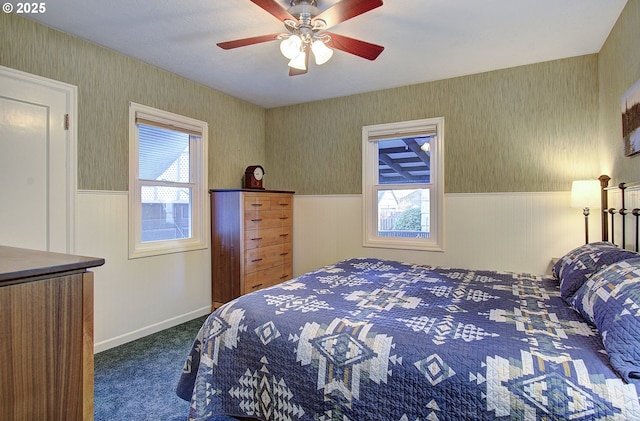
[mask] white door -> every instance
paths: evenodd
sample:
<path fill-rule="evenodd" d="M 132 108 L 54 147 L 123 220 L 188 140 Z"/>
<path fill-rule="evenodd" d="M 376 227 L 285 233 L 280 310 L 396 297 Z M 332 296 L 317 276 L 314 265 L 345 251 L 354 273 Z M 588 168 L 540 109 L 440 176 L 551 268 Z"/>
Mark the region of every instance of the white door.
<path fill-rule="evenodd" d="M 73 253 L 74 235 L 74 203 L 76 188 L 76 146 L 75 125 L 66 122 L 72 122 L 76 114 L 77 87 L 0 66 L 0 245 L 4 245 L 67 253 Z"/>

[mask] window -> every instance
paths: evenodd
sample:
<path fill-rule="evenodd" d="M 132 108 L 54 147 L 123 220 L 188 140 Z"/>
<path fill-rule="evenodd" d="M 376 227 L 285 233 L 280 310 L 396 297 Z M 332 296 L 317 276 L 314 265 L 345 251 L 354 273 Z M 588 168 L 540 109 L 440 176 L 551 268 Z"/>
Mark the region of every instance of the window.
<path fill-rule="evenodd" d="M 133 258 L 206 248 L 205 222 L 207 167 L 207 123 L 137 104 L 130 103 L 129 120 L 130 133 L 129 161 L 129 257 Z"/>
<path fill-rule="evenodd" d="M 439 251 L 443 251 L 443 206 L 444 184 L 443 158 L 444 118 L 427 119 L 368 126 L 363 127 L 363 194 L 364 246 Z"/>

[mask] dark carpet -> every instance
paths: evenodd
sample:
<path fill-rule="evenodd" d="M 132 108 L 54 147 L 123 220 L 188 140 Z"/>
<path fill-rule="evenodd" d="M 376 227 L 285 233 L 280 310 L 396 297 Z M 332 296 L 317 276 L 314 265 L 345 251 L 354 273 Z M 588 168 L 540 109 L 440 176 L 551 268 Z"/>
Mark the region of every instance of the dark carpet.
<path fill-rule="evenodd" d="M 177 326 L 106 351 L 95 354 L 95 421 L 187 421 L 189 403 L 176 396 L 175 390 L 185 360 L 191 348 L 192 342 L 206 317 L 202 317 Z M 215 421 L 236 421 L 229 417 L 218 417 Z"/>

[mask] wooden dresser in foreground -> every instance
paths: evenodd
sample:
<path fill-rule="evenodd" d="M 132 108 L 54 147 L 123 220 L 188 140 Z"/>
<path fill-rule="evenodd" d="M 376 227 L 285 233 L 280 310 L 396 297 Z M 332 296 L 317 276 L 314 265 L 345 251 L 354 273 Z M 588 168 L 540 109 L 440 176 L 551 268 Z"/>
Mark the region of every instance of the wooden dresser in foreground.
<path fill-rule="evenodd" d="M 104 259 L 85 257 L 0 246 L 0 421 L 7 421 L 81 421 L 93 420 L 93 375 L 93 274 L 86 269 L 104 264 Z"/>
<path fill-rule="evenodd" d="M 212 293 L 212 307 L 215 308 L 241 295 L 288 280 L 292 278 L 293 246 L 293 192 L 289 191 L 236 189 L 230 190 L 215 190 L 210 190 L 211 207 Z"/>

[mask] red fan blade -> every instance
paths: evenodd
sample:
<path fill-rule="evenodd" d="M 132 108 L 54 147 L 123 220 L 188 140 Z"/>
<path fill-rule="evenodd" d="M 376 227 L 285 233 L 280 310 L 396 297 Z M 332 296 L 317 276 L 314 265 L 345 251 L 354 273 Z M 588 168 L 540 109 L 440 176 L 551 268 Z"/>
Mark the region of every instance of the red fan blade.
<path fill-rule="evenodd" d="M 275 17 L 279 20 L 283 22 L 288 19 L 292 20 L 296 22 L 299 21 L 294 17 L 283 7 L 275 0 L 250 0 L 255 4 Z"/>
<path fill-rule="evenodd" d="M 327 46 L 370 60 L 374 60 L 381 54 L 384 49 L 384 47 L 374 44 L 329 32 L 324 32 L 332 38 L 327 42 Z"/>
<path fill-rule="evenodd" d="M 231 49 L 255 44 L 277 40 L 280 33 L 271 34 L 252 37 L 225 42 L 223 42 L 216 44 L 220 47 L 224 49 Z"/>
<path fill-rule="evenodd" d="M 318 15 L 315 19 L 320 19 L 325 21 L 328 28 L 364 13 L 374 9 L 383 5 L 382 0 L 341 0 Z"/>
<path fill-rule="evenodd" d="M 290 67 L 289 70 L 289 76 L 293 76 L 305 74 L 308 72 L 310 60 L 310 55 L 311 51 L 307 45 L 305 48 L 305 70 L 302 70 Z"/>

